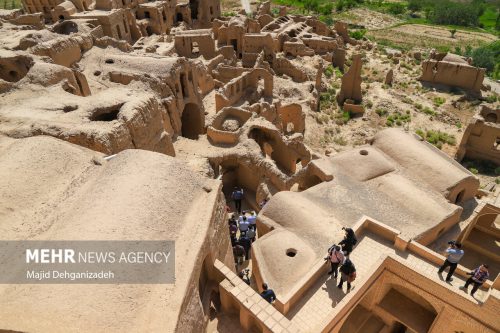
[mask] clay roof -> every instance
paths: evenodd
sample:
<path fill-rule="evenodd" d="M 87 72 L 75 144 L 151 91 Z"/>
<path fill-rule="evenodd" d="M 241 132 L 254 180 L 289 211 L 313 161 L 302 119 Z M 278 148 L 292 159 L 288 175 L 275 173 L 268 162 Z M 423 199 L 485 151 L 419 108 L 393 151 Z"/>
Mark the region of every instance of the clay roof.
<path fill-rule="evenodd" d="M 2 308 L 0 315 L 0 328 L 9 330 L 28 332 L 53 332 L 102 331 L 103 327 L 108 331 L 174 331 L 184 297 L 191 288 L 189 282 L 198 256 L 206 235 L 220 183 L 194 174 L 181 162 L 166 155 L 140 150 L 125 150 L 109 161 L 102 160 L 102 154 L 50 137 L 39 137 L 17 140 L 0 137 L 0 237 L 5 240 L 45 240 L 176 240 L 176 285 L 94 285 L 91 293 L 86 285 L 0 285 Z M 207 192 L 203 187 L 214 189 Z"/>

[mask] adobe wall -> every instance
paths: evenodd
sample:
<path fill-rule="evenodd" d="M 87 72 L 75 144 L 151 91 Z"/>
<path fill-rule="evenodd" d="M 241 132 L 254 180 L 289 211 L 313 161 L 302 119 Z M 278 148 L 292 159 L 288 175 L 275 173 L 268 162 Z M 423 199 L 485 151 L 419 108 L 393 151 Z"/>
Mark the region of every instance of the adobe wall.
<path fill-rule="evenodd" d="M 252 116 L 252 112 L 247 111 L 243 109 L 227 107 L 218 112 L 211 125 L 207 129 L 207 136 L 213 143 L 218 144 L 236 144 L 239 142 L 239 138 L 243 131 L 242 127 L 248 120 Z M 225 128 L 225 122 L 229 120 L 238 122 L 238 128 L 232 131 Z"/>
<path fill-rule="evenodd" d="M 357 304 L 361 304 L 374 315 L 383 320 L 387 327 L 401 319 L 386 311 L 380 305 L 388 291 L 394 288 L 415 302 L 436 313 L 436 315 L 428 332 L 432 333 L 461 331 L 468 332 L 495 332 L 500 328 L 496 320 L 495 307 L 499 304 L 497 296 L 490 295 L 484 304 L 478 304 L 450 287 L 442 286 L 405 264 L 402 259 L 392 255 L 382 261 L 379 267 L 375 269 L 370 277 L 366 279 L 358 291 L 342 300 L 336 315 L 329 317 L 329 323 L 321 332 L 344 332 L 340 329 L 345 323 L 349 313 Z M 392 313 L 398 314 L 398 307 L 394 307 Z"/>
<path fill-rule="evenodd" d="M 500 258 L 498 242 L 500 239 L 500 230 L 495 222 L 500 214 L 500 208 L 490 204 L 484 204 L 484 203 L 476 208 L 473 214 L 468 220 L 470 222 L 457 238 L 457 241 L 461 242 L 467 250 L 468 247 L 480 254 L 492 262 L 499 262 Z M 481 237 L 476 236 L 481 234 Z"/>
<path fill-rule="evenodd" d="M 242 280 L 227 267 L 216 260 L 215 266 L 219 273 L 224 279 L 219 286 L 222 309 L 224 313 L 238 315 L 241 327 L 246 331 L 269 332 L 299 332 L 299 329 L 289 320 L 264 299 L 254 290 L 249 286 L 242 282 Z"/>
<path fill-rule="evenodd" d="M 301 83 L 310 80 L 306 72 L 295 66 L 287 59 L 281 56 L 278 56 L 275 61 L 273 65 L 273 69 L 277 74 L 282 75 L 287 75 L 291 77 L 295 82 Z"/>
<path fill-rule="evenodd" d="M 182 302 L 175 332 L 204 332 L 208 322 L 210 313 L 209 309 L 211 292 L 214 291 L 218 292 L 217 284 L 221 281 L 220 276 L 214 265 L 216 261 L 228 267 L 233 267 L 234 261 L 227 224 L 226 202 L 222 193 L 222 183 L 219 182 L 212 190 L 213 201 L 208 201 L 207 212 L 212 211 L 210 223 L 206 225 L 200 225 L 196 232 L 204 235 L 204 240 L 203 244 L 200 248 L 196 257 L 192 258 L 192 262 L 186 263 L 193 268 L 192 274 L 187 286 L 188 293 L 183 296 Z M 200 286 L 204 289 L 200 292 Z"/>
<path fill-rule="evenodd" d="M 215 45 L 215 41 L 212 37 L 209 30 L 197 30 L 189 32 L 191 33 L 187 34 L 177 34 L 175 37 L 175 47 L 177 52 L 180 56 L 189 57 L 187 58 L 197 57 L 201 55 L 206 59 L 212 59 L 216 54 Z M 198 49 L 198 53 L 193 53 L 195 45 Z"/>
<path fill-rule="evenodd" d="M 316 54 L 325 54 L 331 52 L 332 52 L 338 48 L 338 45 L 336 40 L 335 39 L 326 37 L 318 38 L 310 37 L 312 38 L 307 38 L 303 35 L 302 40 L 306 46 L 314 50 Z"/>
<path fill-rule="evenodd" d="M 47 19 L 51 19 L 51 10 L 53 9 L 59 4 L 63 2 L 62 0 L 53 1 L 45 0 L 21 0 L 23 7 L 27 13 L 33 14 L 38 13 L 43 13 L 44 17 Z"/>
<path fill-rule="evenodd" d="M 216 111 L 220 110 L 224 107 L 231 106 L 239 100 L 244 94 L 247 89 L 252 88 L 254 91 L 258 89 L 259 80 L 264 79 L 264 85 L 263 96 L 272 97 L 273 91 L 273 76 L 266 69 L 256 68 L 232 80 L 223 87 L 220 92 L 217 92 L 215 96 L 216 107 Z"/>
<path fill-rule="evenodd" d="M 243 42 L 244 36 L 246 32 L 244 27 L 240 26 L 236 26 L 223 26 L 219 28 L 217 36 L 217 42 L 218 47 L 229 46 L 233 47 L 237 54 L 237 57 L 241 58 L 243 51 Z"/>
<path fill-rule="evenodd" d="M 465 131 L 458 149 L 457 152 L 457 160 L 460 161 L 465 158 L 481 160 L 488 160 L 493 162 L 498 165 L 500 165 L 500 125 L 496 123 L 485 122 L 483 118 L 474 117 L 468 125 Z"/>
<path fill-rule="evenodd" d="M 272 55 L 276 52 L 276 48 L 274 40 L 269 33 L 264 34 L 250 33 L 246 33 L 243 38 L 243 53 L 255 53 L 259 54 L 263 49 L 266 55 Z"/>
<path fill-rule="evenodd" d="M 308 47 L 301 41 L 287 41 L 283 43 L 282 51 L 286 56 L 290 55 L 295 57 L 308 56 L 312 56 L 315 54 L 314 50 Z"/>
<path fill-rule="evenodd" d="M 117 10 L 108 12 L 96 11 L 87 12 L 81 13 L 77 13 L 71 16 L 71 18 L 76 19 L 96 19 L 102 27 L 104 35 L 110 37 L 117 39 L 125 40 L 132 43 L 131 30 L 127 16 L 127 11 L 123 9 L 119 9 Z"/>
<path fill-rule="evenodd" d="M 10 23 L 17 25 L 27 25 L 32 26 L 36 29 L 43 29 L 45 26 L 45 21 L 43 15 L 40 13 L 37 13 L 33 14 L 29 14 L 21 15 L 12 19 L 9 20 L 9 24 Z"/>
<path fill-rule="evenodd" d="M 75 95 L 82 96 L 89 96 L 91 92 L 84 74 L 76 70 L 54 64 L 36 62 L 27 74 L 26 79 L 33 84 L 38 84 L 45 87 L 58 84 L 62 84 L 64 90 Z"/>
<path fill-rule="evenodd" d="M 422 62 L 422 74 L 419 80 L 439 84 L 443 84 L 458 87 L 478 93 L 480 92 L 485 74 L 485 69 L 470 66 L 462 64 L 430 59 Z"/>
<path fill-rule="evenodd" d="M 305 113 L 302 112 L 302 107 L 298 104 L 294 103 L 289 105 L 278 106 L 277 110 L 282 122 L 282 127 L 288 134 L 289 130 L 287 129 L 291 126 L 288 124 L 292 124 L 293 130 L 289 132 L 296 133 L 304 133 L 305 129 Z"/>
<path fill-rule="evenodd" d="M 160 35 L 166 33 L 169 28 L 168 23 L 168 17 L 165 9 L 162 3 L 148 3 L 144 4 L 139 4 L 136 10 L 136 20 L 142 20 L 147 22 L 146 34 L 149 35 L 153 33 Z"/>
<path fill-rule="evenodd" d="M 50 57 L 53 61 L 56 64 L 69 67 L 80 60 L 83 53 L 88 50 L 93 46 L 93 40 L 91 36 L 87 35 L 81 35 L 74 37 L 62 37 L 45 42 L 33 47 L 32 52 L 37 55 Z"/>
<path fill-rule="evenodd" d="M 197 17 L 192 18 L 198 21 L 196 22 L 199 27 L 210 27 L 211 22 L 215 19 L 221 17 L 221 9 L 219 0 L 189 0 L 189 4 L 191 7 L 192 17 L 193 15 L 193 7 L 197 7 Z"/>

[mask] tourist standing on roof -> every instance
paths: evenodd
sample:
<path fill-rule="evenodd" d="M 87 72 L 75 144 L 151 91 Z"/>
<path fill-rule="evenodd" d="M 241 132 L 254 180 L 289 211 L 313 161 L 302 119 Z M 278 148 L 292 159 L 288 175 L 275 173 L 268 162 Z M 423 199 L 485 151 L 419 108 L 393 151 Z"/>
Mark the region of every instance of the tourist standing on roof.
<path fill-rule="evenodd" d="M 449 248 L 445 251 L 446 259 L 443 264 L 438 270 L 438 274 L 440 274 L 449 266 L 449 271 L 446 278 L 446 282 L 450 282 L 453 280 L 452 277 L 453 274 L 458 265 L 458 263 L 463 256 L 464 252 L 461 248 L 461 244 L 455 241 L 448 242 Z"/>
<path fill-rule="evenodd" d="M 342 250 L 346 257 L 352 252 L 353 248 L 356 244 L 357 243 L 357 239 L 353 230 L 354 229 L 342 227 L 344 228 L 341 228 L 345 231 L 345 235 L 344 239 L 338 244 L 342 246 Z"/>
<path fill-rule="evenodd" d="M 342 289 L 343 283 L 347 281 L 347 291 L 348 293 L 351 289 L 351 283 L 355 280 L 356 276 L 356 269 L 354 265 L 348 257 L 340 268 L 341 277 L 340 280 L 338 287 L 340 289 Z"/>
<path fill-rule="evenodd" d="M 345 258 L 344 254 L 339 245 L 334 244 L 328 251 L 328 255 L 327 259 L 329 259 L 331 265 L 331 269 L 328 273 L 329 275 L 333 274 L 334 278 L 337 278 L 338 274 L 338 267 L 344 263 L 345 259 Z"/>

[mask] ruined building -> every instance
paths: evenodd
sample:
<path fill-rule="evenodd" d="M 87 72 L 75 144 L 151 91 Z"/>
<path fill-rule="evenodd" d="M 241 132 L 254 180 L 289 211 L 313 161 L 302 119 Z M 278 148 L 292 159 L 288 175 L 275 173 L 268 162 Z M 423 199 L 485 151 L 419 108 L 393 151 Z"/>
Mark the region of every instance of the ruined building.
<path fill-rule="evenodd" d="M 345 73 L 337 99 L 345 111 L 362 114 L 361 49 L 371 47 L 368 42 L 350 40 L 346 24 L 337 21 L 333 28 L 313 17 L 287 14 L 283 7 L 271 12 L 271 2 L 262 3 L 256 12 L 221 18 L 220 0 L 161 1 L 71 0 L 65 1 L 23 0 L 23 11 L 0 11 L 0 196 L 0 239 L 145 240 L 170 239 L 176 242 L 176 282 L 171 285 L 94 285 L 91 293 L 84 285 L 0 285 L 0 331 L 35 332 L 113 332 L 136 331 L 161 332 L 218 332 L 228 325 L 230 333 L 242 330 L 264 332 L 498 332 L 499 281 L 498 274 L 498 203 L 476 202 L 479 179 L 442 152 L 413 135 L 391 128 L 369 137 L 357 148 L 324 157 L 305 144 L 310 116 L 318 110 L 320 94 L 325 85 L 323 70 L 331 64 Z M 258 235 L 251 252 L 252 285 L 247 285 L 237 276 L 227 224 L 230 193 L 236 185 L 245 190 L 245 207 L 259 212 L 257 222 Z M 481 253 L 492 261 L 492 274 L 475 298 L 438 279 L 435 272 L 444 258 L 437 251 L 450 237 L 460 238 L 470 255 L 457 270 L 455 283 L 463 283 Z M 360 240 L 351 257 L 359 269 L 354 289 L 348 295 L 338 290 L 326 273 L 328 267 L 323 259 L 327 248 L 342 237 L 342 227 L 352 227 Z M 495 133 L 498 111 L 486 110 L 467 128 L 459 155 L 497 160 L 491 150 L 499 141 Z M 459 85 L 475 91 L 480 85 L 482 71 L 463 63 L 455 64 L 446 59 L 430 59 L 432 78 L 425 69 L 423 79 L 447 84 L 440 76 L 442 66 L 466 73 L 464 81 L 451 79 Z M 271 305 L 259 296 L 264 281 L 276 291 L 277 301 Z"/>
<path fill-rule="evenodd" d="M 421 81 L 461 88 L 475 93 L 479 93 L 482 86 L 485 74 L 485 69 L 475 67 L 471 66 L 469 61 L 462 57 L 451 53 L 433 53 L 429 59 L 422 62 L 422 74 L 420 78 Z"/>
<path fill-rule="evenodd" d="M 460 162 L 464 158 L 466 158 L 491 161 L 500 166 L 500 110 L 494 110 L 485 105 L 484 105 L 479 114 L 475 116 L 467 126 L 461 141 L 457 154 L 457 158 Z"/>

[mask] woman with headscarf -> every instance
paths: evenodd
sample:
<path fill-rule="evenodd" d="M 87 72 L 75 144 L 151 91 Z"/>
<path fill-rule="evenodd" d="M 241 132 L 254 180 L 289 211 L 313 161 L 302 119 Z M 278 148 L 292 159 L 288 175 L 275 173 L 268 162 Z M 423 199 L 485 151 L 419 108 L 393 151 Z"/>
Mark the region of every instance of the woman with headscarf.
<path fill-rule="evenodd" d="M 352 228 L 344 228 L 346 227 L 342 228 L 345 232 L 345 236 L 343 240 L 338 244 L 342 246 L 342 247 L 343 253 L 344 251 L 345 256 L 349 256 L 357 242 L 357 239 L 354 232 Z"/>

